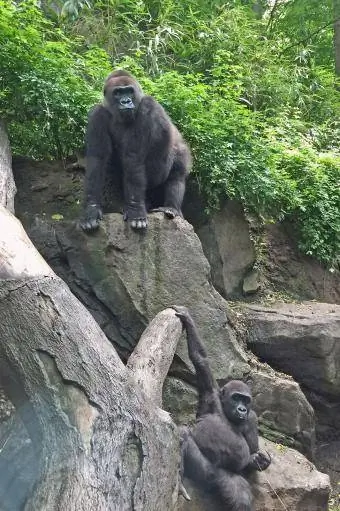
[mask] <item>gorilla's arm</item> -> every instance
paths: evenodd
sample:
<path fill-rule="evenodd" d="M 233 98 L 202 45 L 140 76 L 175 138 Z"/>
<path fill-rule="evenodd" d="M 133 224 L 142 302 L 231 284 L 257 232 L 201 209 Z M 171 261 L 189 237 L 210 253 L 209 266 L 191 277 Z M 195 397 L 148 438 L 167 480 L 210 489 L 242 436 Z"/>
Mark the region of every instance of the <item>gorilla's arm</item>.
<path fill-rule="evenodd" d="M 246 424 L 242 430 L 242 433 L 246 440 L 248 444 L 251 456 L 248 464 L 245 468 L 245 472 L 250 472 L 255 470 L 262 471 L 267 469 L 271 462 L 271 458 L 268 453 L 264 453 L 259 450 L 258 435 L 258 423 L 257 416 L 254 410 L 251 410 L 248 417 Z"/>
<path fill-rule="evenodd" d="M 105 175 L 105 171 L 112 152 L 112 146 L 109 128 L 110 114 L 102 105 L 98 105 L 90 114 L 88 124 L 86 136 L 86 163 L 85 186 L 84 209 L 81 225 L 84 230 L 91 230 L 97 228 L 102 217 L 102 213 L 101 206 Z"/>
<path fill-rule="evenodd" d="M 210 413 L 216 412 L 221 413 L 221 406 L 219 397 L 217 384 L 213 376 L 209 365 L 205 348 L 201 340 L 195 324 L 187 308 L 184 307 L 174 306 L 177 315 L 181 320 L 187 334 L 188 350 L 189 356 L 194 366 L 196 371 L 198 391 L 199 391 L 199 403 L 197 413 L 197 417 Z"/>
<path fill-rule="evenodd" d="M 245 421 L 245 424 L 240 427 L 241 431 L 247 442 L 249 448 L 250 454 L 256 453 L 259 449 L 258 436 L 258 421 L 256 413 L 254 410 L 250 410 L 247 421 Z"/>

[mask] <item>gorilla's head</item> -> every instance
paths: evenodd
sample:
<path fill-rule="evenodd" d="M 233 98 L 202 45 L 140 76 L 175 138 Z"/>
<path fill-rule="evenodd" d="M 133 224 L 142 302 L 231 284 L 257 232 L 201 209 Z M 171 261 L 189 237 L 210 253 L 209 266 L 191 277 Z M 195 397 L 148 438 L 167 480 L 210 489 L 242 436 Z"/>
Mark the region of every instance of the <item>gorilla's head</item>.
<path fill-rule="evenodd" d="M 138 83 L 127 71 L 121 70 L 117 70 L 110 74 L 105 81 L 104 91 L 105 105 L 108 109 L 116 118 L 120 119 L 124 122 L 130 122 L 134 120 L 137 111 L 141 100 L 143 96 L 143 91 Z"/>
<path fill-rule="evenodd" d="M 225 385 L 220 391 L 220 399 L 224 413 L 229 420 L 236 424 L 240 423 L 247 420 L 251 406 L 252 398 L 250 390 L 247 384 L 239 380 L 232 380 Z"/>

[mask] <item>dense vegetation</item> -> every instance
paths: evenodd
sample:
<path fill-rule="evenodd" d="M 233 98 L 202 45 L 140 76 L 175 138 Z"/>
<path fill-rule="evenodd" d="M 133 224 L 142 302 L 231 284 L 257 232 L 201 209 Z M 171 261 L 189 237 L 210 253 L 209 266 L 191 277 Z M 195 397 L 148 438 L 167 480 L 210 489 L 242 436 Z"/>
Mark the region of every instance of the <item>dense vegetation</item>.
<path fill-rule="evenodd" d="M 339 264 L 340 242 L 340 99 L 336 81 L 333 27 L 335 7 L 330 0 L 279 0 L 273 1 L 229 0 L 68 0 L 64 2 L 0 1 L 0 102 L 1 116 L 9 122 L 9 131 L 14 152 L 38 158 L 65 157 L 81 146 L 88 109 L 101 95 L 103 79 L 112 67 L 123 66 L 137 75 L 144 87 L 164 105 L 191 145 L 195 159 L 194 172 L 211 208 L 218 207 L 220 198 L 226 195 L 240 199 L 246 207 L 268 221 L 287 219 L 294 225 L 302 250 L 331 266 Z"/>

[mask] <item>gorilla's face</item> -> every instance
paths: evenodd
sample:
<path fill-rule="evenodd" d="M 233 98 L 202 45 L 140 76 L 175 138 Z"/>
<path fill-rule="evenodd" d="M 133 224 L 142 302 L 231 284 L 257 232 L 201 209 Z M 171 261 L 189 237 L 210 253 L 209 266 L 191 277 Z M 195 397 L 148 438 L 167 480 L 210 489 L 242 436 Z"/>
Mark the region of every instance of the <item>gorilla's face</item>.
<path fill-rule="evenodd" d="M 135 80 L 126 76 L 119 76 L 108 79 L 106 83 L 104 92 L 106 103 L 110 111 L 114 114 L 115 118 L 119 117 L 124 122 L 130 122 L 134 120 L 139 105 L 143 94 L 140 88 Z"/>
<path fill-rule="evenodd" d="M 136 108 L 136 96 L 135 91 L 133 86 L 129 85 L 130 86 L 122 86 L 114 87 L 112 91 L 112 99 L 111 97 L 112 102 L 116 107 L 122 116 L 130 116 L 134 115 Z"/>
<path fill-rule="evenodd" d="M 251 406 L 252 397 L 248 386 L 242 382 L 237 381 L 233 381 L 228 383 L 221 389 L 220 398 L 224 413 L 229 420 L 236 424 L 242 423 L 243 421 L 247 420 Z"/>

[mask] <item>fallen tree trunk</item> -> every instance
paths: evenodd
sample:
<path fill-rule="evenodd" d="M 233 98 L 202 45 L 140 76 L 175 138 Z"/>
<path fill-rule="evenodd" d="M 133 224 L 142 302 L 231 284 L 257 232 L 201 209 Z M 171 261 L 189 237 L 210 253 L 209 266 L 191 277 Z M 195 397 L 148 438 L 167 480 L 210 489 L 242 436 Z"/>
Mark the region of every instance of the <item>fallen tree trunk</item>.
<path fill-rule="evenodd" d="M 181 323 L 172 309 L 167 309 L 156 316 L 132 356 L 127 368 L 123 365 L 116 352 L 88 311 L 77 300 L 63 281 L 56 276 L 32 245 L 20 223 L 5 207 L 0 206 L 0 383 L 15 406 L 27 430 L 33 446 L 37 467 L 37 477 L 33 492 L 25 500 L 24 509 L 33 511 L 60 510 L 66 511 L 135 510 L 163 511 L 174 509 L 177 500 L 179 453 L 177 429 L 167 413 L 161 410 L 161 389 L 182 331 Z M 27 464 L 23 463 L 23 470 L 27 470 Z M 5 206 L 3 197 L 0 201 Z"/>

